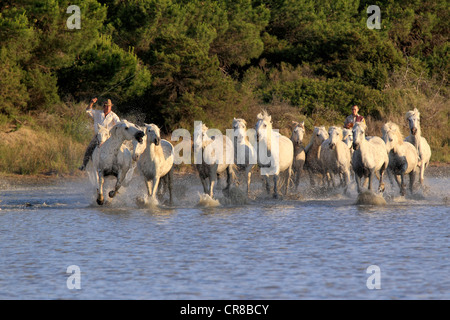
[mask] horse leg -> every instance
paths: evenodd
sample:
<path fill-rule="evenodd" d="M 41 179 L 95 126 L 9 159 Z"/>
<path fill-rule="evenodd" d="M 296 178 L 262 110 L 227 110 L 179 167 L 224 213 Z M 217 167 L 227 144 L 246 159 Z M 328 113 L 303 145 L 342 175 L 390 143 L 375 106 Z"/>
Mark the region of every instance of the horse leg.
<path fill-rule="evenodd" d="M 168 174 L 164 175 L 166 176 L 160 177 L 160 180 L 157 191 L 157 196 L 159 200 L 161 200 L 166 192 L 167 192 L 168 186 Z"/>
<path fill-rule="evenodd" d="M 372 191 L 370 190 L 372 190 L 371 185 L 372 187 L 372 179 L 374 174 L 372 170 L 369 172 L 368 179 L 368 190 Z"/>
<path fill-rule="evenodd" d="M 416 174 L 414 168 L 409 174 L 409 186 L 411 194 L 413 193 L 413 188 L 415 180 L 415 176 Z"/>
<path fill-rule="evenodd" d="M 419 182 L 421 187 L 423 187 L 424 175 L 425 168 L 425 164 L 422 160 L 421 166 L 420 164 Z"/>
<path fill-rule="evenodd" d="M 117 177 L 117 180 L 114 189 L 109 192 L 109 197 L 111 198 L 115 197 L 115 196 L 120 188 L 125 177 L 124 170 L 119 170 Z"/>
<path fill-rule="evenodd" d="M 204 177 L 200 177 L 203 188 L 205 194 L 208 194 L 208 188 L 209 190 L 207 183 L 206 178 Z"/>
<path fill-rule="evenodd" d="M 343 173 L 344 189 L 344 194 L 347 194 L 348 192 L 348 187 L 350 180 L 350 173 L 347 169 L 347 171 Z"/>
<path fill-rule="evenodd" d="M 274 175 L 274 186 L 273 190 L 274 192 L 273 196 L 276 200 L 278 197 L 278 185 L 277 187 L 279 175 L 275 174 Z"/>
<path fill-rule="evenodd" d="M 264 177 L 266 189 L 267 193 L 270 194 L 270 190 L 269 177 L 270 176 L 266 175 Z"/>
<path fill-rule="evenodd" d="M 401 180 L 400 191 L 401 196 L 405 196 L 406 190 L 406 185 L 404 179 L 404 173 L 402 172 L 400 176 L 401 176 Z"/>
<path fill-rule="evenodd" d="M 232 182 L 232 177 L 231 168 L 229 165 L 226 170 L 227 174 L 227 184 L 225 190 L 229 190 Z"/>
<path fill-rule="evenodd" d="M 99 205 L 103 205 L 104 202 L 103 191 L 104 178 L 103 173 L 101 170 L 98 170 L 97 175 L 98 179 L 97 198 L 97 204 Z"/>
<path fill-rule="evenodd" d="M 328 184 L 330 187 L 330 183 L 334 189 L 336 187 L 335 183 L 334 179 L 335 180 L 333 172 L 329 171 L 328 176 L 329 182 Z"/>
<path fill-rule="evenodd" d="M 292 167 L 289 167 L 287 170 L 286 177 L 287 175 L 286 180 L 284 193 L 286 196 L 289 188 L 289 186 L 291 177 L 291 173 Z"/>
<path fill-rule="evenodd" d="M 155 202 L 157 201 L 156 195 L 157 196 L 158 187 L 160 179 L 159 177 L 155 176 L 153 179 L 152 193 L 151 197 L 152 195 L 152 201 L 156 201 Z"/>
<path fill-rule="evenodd" d="M 169 171 L 167 181 L 169 192 L 169 202 L 171 206 L 173 203 L 172 192 L 173 174 L 173 168 Z"/>
<path fill-rule="evenodd" d="M 312 170 L 308 170 L 310 178 L 310 183 L 311 187 L 315 187 L 314 172 L 313 174 Z"/>
<path fill-rule="evenodd" d="M 387 165 L 388 164 L 384 163 L 381 168 L 379 174 L 379 186 L 378 191 L 381 193 L 385 191 L 385 186 L 383 182 L 383 178 L 384 172 L 386 169 Z"/>
<path fill-rule="evenodd" d="M 210 180 L 210 184 L 208 193 L 211 198 L 213 198 L 214 185 L 216 184 L 217 180 L 217 168 L 216 170 L 215 166 L 212 166 L 211 165 L 209 174 Z"/>
<path fill-rule="evenodd" d="M 294 184 L 295 186 L 295 190 L 297 193 L 300 177 L 300 170 L 298 167 L 295 172 L 295 180 Z"/>
<path fill-rule="evenodd" d="M 147 192 L 148 198 L 152 197 L 152 190 L 153 180 L 145 180 L 145 183 L 147 188 Z"/>
<path fill-rule="evenodd" d="M 247 184 L 247 197 L 249 194 L 251 179 L 251 169 L 252 167 L 250 166 L 246 168 Z"/>
<path fill-rule="evenodd" d="M 361 181 L 361 177 L 355 172 L 354 178 L 355 176 L 355 181 L 357 189 L 357 192 L 360 193 L 361 191 L 361 187 L 360 185 Z"/>

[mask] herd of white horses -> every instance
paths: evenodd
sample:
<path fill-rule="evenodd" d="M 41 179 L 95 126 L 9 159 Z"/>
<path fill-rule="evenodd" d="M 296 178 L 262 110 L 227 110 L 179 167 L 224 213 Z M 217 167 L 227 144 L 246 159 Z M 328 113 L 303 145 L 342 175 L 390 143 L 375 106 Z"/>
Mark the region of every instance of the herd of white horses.
<path fill-rule="evenodd" d="M 279 198 L 280 177 L 284 177 L 283 190 L 284 195 L 288 192 L 291 180 L 296 193 L 303 172 L 308 172 L 311 187 L 317 186 L 336 187 L 336 176 L 340 186 L 346 194 L 353 174 L 359 194 L 367 186 L 368 190 L 372 190 L 372 180 L 379 179 L 378 192 L 382 193 L 384 189 L 383 177 L 386 170 L 392 186 L 396 182 L 403 197 L 407 192 L 405 176 L 409 174 L 409 188 L 412 193 L 417 173 L 420 185 L 423 185 L 425 168 L 429 165 L 431 150 L 425 138 L 421 136 L 419 111 L 415 109 L 406 113 L 406 119 L 409 125 L 410 135 L 404 139 L 399 126 L 389 121 L 382 127 L 382 137 L 366 135 L 367 126 L 364 122 L 356 123 L 351 130 L 332 125 L 327 131 L 325 127 L 315 127 L 309 142 L 305 147 L 303 140 L 305 133 L 304 123 L 293 122 L 291 138 L 284 136 L 273 129 L 271 116 L 264 111 L 257 116 L 253 137 L 249 137 L 246 120 L 234 118 L 232 123 L 233 139 L 223 136 L 223 149 L 234 150 L 231 160 L 224 157 L 229 157 L 229 152 L 220 153 L 221 159 L 217 159 L 217 153 L 207 148 L 218 138 L 207 134 L 208 128 L 203 124 L 201 133 L 193 142 L 194 146 L 201 150 L 203 162 L 195 164 L 205 194 L 214 197 L 214 189 L 220 174 L 226 173 L 227 181 L 224 194 L 237 178 L 237 174 L 243 174 L 246 185 L 246 192 L 248 197 L 250 188 L 252 169 L 256 166 L 264 177 L 267 193 L 271 194 L 269 178 L 273 178 L 273 198 Z M 103 190 L 106 176 L 113 176 L 117 179 L 114 188 L 109 193 L 109 197 L 113 198 L 120 188 L 138 176 L 146 182 L 148 198 L 144 201 L 157 203 L 158 186 L 169 192 L 169 200 L 172 204 L 172 194 L 174 159 L 174 146 L 168 141 L 161 138 L 160 130 L 156 124 L 146 124 L 142 128 L 128 121 L 124 120 L 109 130 L 99 125 L 97 138 L 99 143 L 92 156 L 89 173 L 91 179 L 97 190 L 97 204 L 104 205 Z M 268 161 L 261 154 L 267 155 L 276 161 Z"/>

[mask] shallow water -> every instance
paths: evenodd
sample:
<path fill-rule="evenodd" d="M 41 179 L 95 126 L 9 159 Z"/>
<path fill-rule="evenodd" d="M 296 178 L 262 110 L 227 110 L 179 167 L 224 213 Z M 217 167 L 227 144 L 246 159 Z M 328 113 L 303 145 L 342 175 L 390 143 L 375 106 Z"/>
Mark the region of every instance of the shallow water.
<path fill-rule="evenodd" d="M 242 198 L 225 199 L 219 190 L 215 195 L 221 204 L 210 206 L 206 200 L 200 201 L 200 184 L 197 177 L 175 179 L 175 203 L 171 208 L 165 204 L 140 206 L 134 200 L 145 187 L 137 182 L 122 190 L 118 196 L 101 207 L 95 203 L 94 190 L 87 179 L 80 181 L 60 181 L 54 184 L 36 185 L 3 185 L 0 191 L 0 299 L 313 299 L 450 299 L 449 222 L 450 205 L 448 196 L 449 176 L 427 176 L 428 192 L 403 199 L 393 190 L 387 190 L 387 206 L 356 205 L 356 194 L 353 186 L 349 195 L 312 193 L 306 182 L 300 186 L 300 195 L 292 194 L 277 201 L 259 192 L 260 180 L 256 177 L 250 200 L 245 203 Z M 77 265 L 81 270 L 80 289 L 69 289 L 67 267 Z M 366 283 L 371 274 L 366 271 L 370 265 L 379 266 L 380 289 L 369 289 Z"/>

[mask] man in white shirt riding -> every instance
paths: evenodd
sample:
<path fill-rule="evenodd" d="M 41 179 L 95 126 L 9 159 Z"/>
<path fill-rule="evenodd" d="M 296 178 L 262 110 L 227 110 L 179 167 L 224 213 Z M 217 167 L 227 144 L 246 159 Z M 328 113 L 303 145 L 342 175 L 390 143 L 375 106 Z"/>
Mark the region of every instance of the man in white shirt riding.
<path fill-rule="evenodd" d="M 87 114 L 94 119 L 94 126 L 95 134 L 93 138 L 89 144 L 87 148 L 83 159 L 83 163 L 79 170 L 85 170 L 87 164 L 90 159 L 95 148 L 98 144 L 97 136 L 98 130 L 97 124 L 104 126 L 109 130 L 121 121 L 118 116 L 111 110 L 113 105 L 110 99 L 105 102 L 103 106 L 103 110 L 95 110 L 91 107 L 97 102 L 97 98 L 93 98 L 90 103 L 86 110 Z"/>

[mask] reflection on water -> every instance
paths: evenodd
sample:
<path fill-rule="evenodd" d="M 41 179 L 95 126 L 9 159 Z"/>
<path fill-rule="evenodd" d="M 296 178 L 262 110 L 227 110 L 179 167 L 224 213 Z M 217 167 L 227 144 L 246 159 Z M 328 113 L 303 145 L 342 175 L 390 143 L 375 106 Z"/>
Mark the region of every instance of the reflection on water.
<path fill-rule="evenodd" d="M 235 189 L 235 202 L 217 192 L 218 205 L 201 204 L 199 193 L 201 188 L 197 178 L 175 180 L 175 205 L 141 206 L 135 200 L 144 194 L 142 184 L 131 185 L 101 207 L 96 204 L 94 190 L 88 181 L 17 187 L 5 185 L 0 193 L 0 240 L 2 251 L 0 258 L 0 299 L 7 299 L 450 299 L 450 290 L 448 177 L 427 177 L 428 192 L 421 196 L 398 197 L 394 189 L 386 191 L 387 204 L 383 206 L 356 205 L 356 194 L 353 188 L 348 197 L 336 192 L 319 192 L 301 184 L 301 194 L 291 194 L 278 201 L 260 192 L 258 181 L 253 186 L 250 199 L 244 202 Z M 379 265 L 381 273 L 381 290 L 369 290 L 365 284 L 369 275 L 365 272 L 370 265 Z M 66 283 L 69 276 L 66 272 L 69 265 L 78 265 L 81 271 L 81 290 L 68 290 Z"/>

